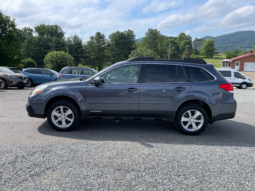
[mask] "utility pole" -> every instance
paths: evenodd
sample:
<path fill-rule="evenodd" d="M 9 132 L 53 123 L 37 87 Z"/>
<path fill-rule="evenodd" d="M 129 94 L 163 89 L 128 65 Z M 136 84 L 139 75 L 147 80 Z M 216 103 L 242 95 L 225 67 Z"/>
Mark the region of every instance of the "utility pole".
<path fill-rule="evenodd" d="M 68 66 L 69 68 L 69 51 L 67 46 L 67 56 Z"/>
<path fill-rule="evenodd" d="M 170 47 L 171 49 L 171 44 L 169 44 L 169 52 L 168 59 L 170 60 L 171 51 Z"/>

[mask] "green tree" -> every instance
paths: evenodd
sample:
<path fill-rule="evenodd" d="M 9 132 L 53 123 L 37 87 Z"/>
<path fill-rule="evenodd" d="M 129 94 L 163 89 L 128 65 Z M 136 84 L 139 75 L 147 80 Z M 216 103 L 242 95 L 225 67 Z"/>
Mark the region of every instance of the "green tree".
<path fill-rule="evenodd" d="M 28 59 L 23 59 L 21 62 L 22 67 L 25 68 L 37 67 L 37 66 L 34 60 L 30 58 L 26 58 Z"/>
<path fill-rule="evenodd" d="M 103 69 L 106 62 L 110 59 L 109 56 L 109 50 L 107 44 L 108 44 L 104 34 L 97 32 L 95 36 L 91 36 L 89 40 L 87 42 L 85 46 L 85 51 L 88 56 L 83 63 L 85 65 L 93 68 L 99 71 Z"/>
<path fill-rule="evenodd" d="M 44 59 L 45 64 L 45 68 L 51 69 L 56 71 L 58 72 L 64 67 L 68 66 L 67 55 L 68 54 L 63 51 L 52 51 L 47 54 Z M 74 66 L 74 59 L 73 57 L 69 55 L 69 66 Z"/>
<path fill-rule="evenodd" d="M 197 54 L 198 52 L 198 51 L 202 45 L 204 41 L 204 39 L 201 39 L 195 38 L 193 42 L 193 47 L 195 51 L 192 51 Z"/>
<path fill-rule="evenodd" d="M 144 57 L 152 57 L 154 53 L 152 50 L 142 48 L 138 48 L 140 49 L 133 50 L 129 56 L 129 58 Z"/>
<path fill-rule="evenodd" d="M 180 46 L 177 42 L 177 41 L 171 38 L 170 39 L 166 41 L 166 46 L 170 44 L 171 45 L 170 48 L 170 59 L 180 59 L 182 54 L 182 52 L 180 48 Z M 167 56 L 169 53 L 169 49 L 168 47 Z"/>
<path fill-rule="evenodd" d="M 182 52 L 186 52 L 190 55 L 192 52 L 192 41 L 188 40 L 183 40 L 182 42 L 181 40 L 180 47 Z"/>
<path fill-rule="evenodd" d="M 0 12 L 0 59 L 1 65 L 10 66 L 17 66 L 21 63 L 20 62 L 23 57 L 21 50 L 21 41 L 17 34 L 18 33 L 18 29 L 16 27 L 15 20 L 11 20 L 10 16 L 3 15 L 1 11 Z"/>
<path fill-rule="evenodd" d="M 31 58 L 35 61 L 38 67 L 44 67 L 44 58 L 47 54 L 49 52 L 55 50 L 61 51 L 66 51 L 66 41 L 65 43 L 64 39 L 60 39 L 56 37 L 45 37 L 37 36 L 35 37 L 27 37 L 23 44 L 22 43 L 24 57 L 25 56 Z"/>
<path fill-rule="evenodd" d="M 78 37 L 80 36 L 74 35 L 75 36 L 68 37 L 67 40 L 68 45 L 69 53 L 74 59 L 75 66 L 78 66 L 80 62 L 81 63 L 84 58 L 84 53 L 83 42 L 81 38 Z"/>
<path fill-rule="evenodd" d="M 61 39 L 63 39 L 65 36 L 65 34 L 61 27 L 57 25 L 46 25 L 42 24 L 40 25 L 35 27 L 35 32 L 36 32 L 38 36 L 43 37 L 55 37 Z"/>
<path fill-rule="evenodd" d="M 212 58 L 215 52 L 214 41 L 215 40 L 207 39 L 203 42 L 203 43 L 201 47 L 200 46 L 200 50 L 201 54 L 208 58 Z"/>
<path fill-rule="evenodd" d="M 110 41 L 108 45 L 109 46 L 110 56 L 112 63 L 115 63 L 121 61 L 126 60 L 131 52 L 135 49 L 136 46 L 135 41 L 135 35 L 133 31 L 129 29 L 129 30 L 123 32 L 117 31 L 108 36 Z"/>
<path fill-rule="evenodd" d="M 17 34 L 22 42 L 23 43 L 26 39 L 28 37 L 33 37 L 33 29 L 28 27 L 23 27 L 25 28 L 19 29 L 18 30 Z"/>

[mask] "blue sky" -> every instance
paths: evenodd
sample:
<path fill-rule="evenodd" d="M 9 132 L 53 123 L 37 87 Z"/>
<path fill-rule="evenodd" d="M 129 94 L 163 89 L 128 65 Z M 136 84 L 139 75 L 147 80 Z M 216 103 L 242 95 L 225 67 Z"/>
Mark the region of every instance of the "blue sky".
<path fill-rule="evenodd" d="M 148 28 L 157 28 L 163 34 L 169 36 L 176 36 L 183 31 L 193 37 L 191 38 L 207 36 L 216 36 L 233 32 L 245 30 L 255 30 L 255 0 L 202 0 L 198 1 L 192 0 L 103 0 L 26 0 L 0 0 L 0 9 L 4 14 L 16 19 L 17 27 L 20 28 L 27 26 L 32 28 L 40 24 L 57 24 L 65 31 L 67 36 L 77 34 L 86 41 L 89 37 L 93 35 L 98 31 L 103 33 L 108 37 L 112 32 L 132 29 L 135 33 L 137 38 L 143 37 Z"/>

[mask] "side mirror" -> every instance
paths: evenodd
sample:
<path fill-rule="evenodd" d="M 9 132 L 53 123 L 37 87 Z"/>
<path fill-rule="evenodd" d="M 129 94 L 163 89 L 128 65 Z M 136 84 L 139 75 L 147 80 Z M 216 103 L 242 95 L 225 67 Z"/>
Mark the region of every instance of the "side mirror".
<path fill-rule="evenodd" d="M 97 86 L 100 85 L 101 85 L 102 82 L 100 77 L 95 77 L 93 80 L 93 84 Z"/>

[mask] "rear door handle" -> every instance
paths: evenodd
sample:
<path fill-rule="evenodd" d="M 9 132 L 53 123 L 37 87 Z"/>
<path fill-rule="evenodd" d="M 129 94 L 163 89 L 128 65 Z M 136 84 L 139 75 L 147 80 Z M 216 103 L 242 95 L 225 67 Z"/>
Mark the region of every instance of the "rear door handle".
<path fill-rule="evenodd" d="M 184 87 L 177 87 L 173 89 L 176 91 L 185 91 L 187 89 Z"/>
<path fill-rule="evenodd" d="M 136 88 L 129 88 L 125 90 L 127 91 L 125 92 L 130 92 L 128 93 L 132 92 L 135 92 L 139 90 Z"/>

